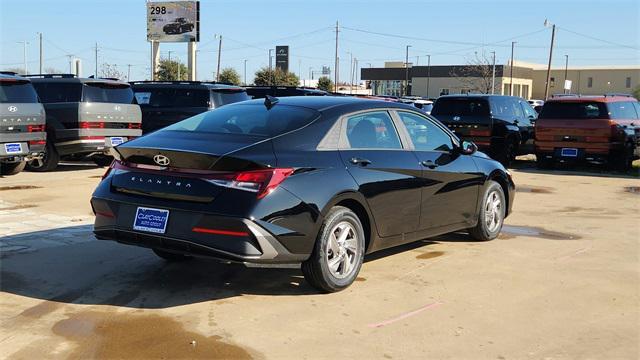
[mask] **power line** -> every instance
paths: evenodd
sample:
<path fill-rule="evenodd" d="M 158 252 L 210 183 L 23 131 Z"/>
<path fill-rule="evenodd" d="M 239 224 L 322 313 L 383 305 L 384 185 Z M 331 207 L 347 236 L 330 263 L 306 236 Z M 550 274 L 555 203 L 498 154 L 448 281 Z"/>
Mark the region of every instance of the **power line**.
<path fill-rule="evenodd" d="M 608 40 L 602 39 L 585 34 L 580 33 L 561 27 L 558 26 L 558 29 L 586 38 L 605 43 L 619 47 L 629 48 L 635 50 L 640 50 L 640 48 L 638 47 L 629 45 L 621 44 L 614 42 Z"/>

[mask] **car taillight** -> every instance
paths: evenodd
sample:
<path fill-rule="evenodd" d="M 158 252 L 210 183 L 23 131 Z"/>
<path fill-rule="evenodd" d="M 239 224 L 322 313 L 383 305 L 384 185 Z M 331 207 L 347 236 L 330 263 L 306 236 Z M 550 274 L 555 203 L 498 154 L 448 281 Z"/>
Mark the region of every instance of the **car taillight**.
<path fill-rule="evenodd" d="M 128 123 L 128 128 L 131 129 L 141 129 L 141 124 L 139 123 Z"/>
<path fill-rule="evenodd" d="M 41 124 L 42 125 L 28 125 L 27 127 L 27 131 L 30 132 L 44 132 L 45 130 L 45 125 Z"/>
<path fill-rule="evenodd" d="M 273 191 L 289 176 L 295 171 L 291 168 L 277 168 L 275 169 L 269 169 L 249 171 L 233 174 L 219 178 L 207 179 L 211 183 L 222 186 L 257 193 L 257 198 L 259 199 L 263 198 Z"/>
<path fill-rule="evenodd" d="M 105 127 L 105 123 L 103 122 L 80 122 L 79 124 L 81 129 L 104 129 Z"/>
<path fill-rule="evenodd" d="M 104 180 L 117 165 L 119 162 L 119 161 L 114 159 L 110 165 L 106 170 L 101 179 Z"/>

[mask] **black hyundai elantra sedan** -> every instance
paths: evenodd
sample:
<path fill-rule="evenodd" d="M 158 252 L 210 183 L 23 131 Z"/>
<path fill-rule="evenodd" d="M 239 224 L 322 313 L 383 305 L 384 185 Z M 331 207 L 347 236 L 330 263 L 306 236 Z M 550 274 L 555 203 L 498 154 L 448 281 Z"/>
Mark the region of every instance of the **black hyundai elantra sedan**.
<path fill-rule="evenodd" d="M 170 261 L 186 260 L 198 255 L 246 263 L 275 264 L 300 264 L 307 281 L 320 290 L 331 292 L 343 289 L 354 281 L 363 262 L 364 254 L 454 231 L 466 230 L 474 240 L 491 240 L 499 234 L 504 219 L 511 211 L 515 187 L 509 172 L 503 166 L 479 152 L 473 143 L 463 142 L 435 119 L 410 106 L 380 101 L 347 97 L 293 97 L 242 102 L 200 114 L 114 148 L 115 159 L 92 196 L 91 203 L 96 216 L 94 232 L 97 238 L 150 248 L 159 256 Z"/>

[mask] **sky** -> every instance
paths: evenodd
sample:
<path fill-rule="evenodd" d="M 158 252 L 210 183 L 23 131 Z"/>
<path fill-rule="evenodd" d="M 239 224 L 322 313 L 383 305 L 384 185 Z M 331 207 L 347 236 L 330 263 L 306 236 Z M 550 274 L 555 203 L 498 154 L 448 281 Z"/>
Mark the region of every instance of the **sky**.
<path fill-rule="evenodd" d="M 557 25 L 553 66 L 562 67 L 568 54 L 570 66 L 603 65 L 640 65 L 640 0 L 617 0 L 599 1 L 577 0 L 398 1 L 368 0 L 283 1 L 201 0 L 201 34 L 198 46 L 198 80 L 213 79 L 217 61 L 218 42 L 213 35 L 222 34 L 221 68 L 234 67 L 242 77 L 245 58 L 249 82 L 257 69 L 269 65 L 268 49 L 281 45 L 290 45 L 290 69 L 302 78 L 310 78 L 310 71 L 318 71 L 325 65 L 333 68 L 335 47 L 335 23 L 339 22 L 340 80 L 349 78 L 350 58 L 357 58 L 359 67 L 382 67 L 385 61 L 404 61 L 406 45 L 410 45 L 409 62 L 425 65 L 429 53 L 432 65 L 466 64 L 477 55 L 490 58 L 495 50 L 497 64 L 505 64 L 511 56 L 511 42 L 516 40 L 514 60 L 544 64 L 548 59 L 551 29 L 544 26 L 545 18 Z M 144 80 L 150 77 L 150 45 L 146 40 L 146 0 L 0 0 L 0 69 L 22 68 L 24 59 L 23 41 L 27 41 L 27 63 L 30 74 L 38 71 L 38 32 L 43 33 L 44 67 L 68 72 L 70 54 L 82 60 L 83 75 L 88 76 L 94 73 L 95 64 L 93 47 L 98 43 L 98 64 L 113 64 L 125 75 L 131 64 L 131 80 Z M 160 48 L 163 59 L 171 50 L 173 59 L 178 58 L 186 63 L 187 44 L 162 43 Z"/>

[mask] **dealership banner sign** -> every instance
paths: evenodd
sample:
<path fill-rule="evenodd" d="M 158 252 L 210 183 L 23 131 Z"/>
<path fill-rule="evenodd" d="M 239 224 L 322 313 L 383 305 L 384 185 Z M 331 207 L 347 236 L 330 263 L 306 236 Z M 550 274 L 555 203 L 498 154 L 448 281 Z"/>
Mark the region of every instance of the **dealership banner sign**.
<path fill-rule="evenodd" d="M 285 72 L 287 72 L 289 68 L 289 46 L 276 46 L 276 67 L 280 69 Z"/>
<path fill-rule="evenodd" d="M 199 41 L 199 1 L 171 1 L 169 2 L 147 2 L 147 41 L 170 42 L 195 42 Z"/>

